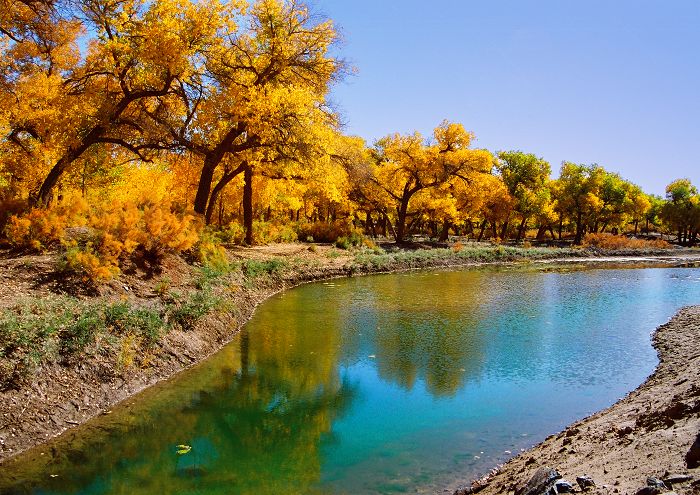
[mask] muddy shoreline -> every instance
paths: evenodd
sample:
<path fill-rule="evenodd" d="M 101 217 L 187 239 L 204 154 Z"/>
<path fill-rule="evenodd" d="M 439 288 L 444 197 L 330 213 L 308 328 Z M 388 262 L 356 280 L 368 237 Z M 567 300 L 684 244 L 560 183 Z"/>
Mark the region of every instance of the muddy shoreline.
<path fill-rule="evenodd" d="M 630 266 L 676 266 L 700 261 L 698 254 L 670 252 L 664 255 L 620 256 L 601 253 L 596 256 L 489 262 L 477 262 L 466 260 L 437 260 L 417 265 L 396 263 L 387 267 L 357 267 L 347 258 L 321 258 L 316 254 L 310 255 L 314 260 L 278 278 L 267 280 L 249 289 L 231 295 L 230 302 L 235 310 L 205 317 L 192 332 L 172 331 L 160 342 L 158 354 L 148 368 L 128 370 L 117 375 L 106 370 L 106 363 L 95 360 L 74 364 L 70 367 L 57 364 L 43 368 L 29 386 L 0 393 L 0 464 L 5 462 L 101 414 L 107 413 L 111 408 L 127 399 L 138 400 L 137 394 L 147 388 L 199 363 L 219 350 L 231 340 L 252 315 L 256 306 L 274 294 L 301 284 L 341 277 L 412 270 L 472 266 L 541 263 L 583 264 L 588 267 L 617 265 Z M 236 257 L 265 259 L 270 256 L 306 253 L 306 248 L 289 248 L 291 253 L 283 253 L 273 250 L 239 250 Z"/>

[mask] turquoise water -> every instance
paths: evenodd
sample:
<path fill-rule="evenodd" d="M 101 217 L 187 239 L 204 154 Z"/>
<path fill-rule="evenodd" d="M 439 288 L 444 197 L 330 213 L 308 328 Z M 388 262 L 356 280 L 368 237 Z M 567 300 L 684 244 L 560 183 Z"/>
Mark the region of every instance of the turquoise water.
<path fill-rule="evenodd" d="M 700 268 L 603 269 L 507 268 L 422 272 L 347 279 L 308 285 L 279 294 L 260 306 L 242 333 L 216 356 L 89 424 L 0 468 L 0 491 L 7 493 L 60 494 L 250 494 L 307 493 L 317 494 L 432 493 L 454 480 L 476 476 L 573 421 L 609 405 L 640 384 L 656 365 L 656 355 L 650 344 L 650 333 L 684 305 L 700 303 Z M 188 454 L 176 454 L 178 443 L 192 446 Z"/>

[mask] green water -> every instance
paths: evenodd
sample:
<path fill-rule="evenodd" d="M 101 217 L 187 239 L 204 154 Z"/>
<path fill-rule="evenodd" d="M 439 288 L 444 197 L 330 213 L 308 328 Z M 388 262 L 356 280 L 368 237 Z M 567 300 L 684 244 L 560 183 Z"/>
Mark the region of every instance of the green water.
<path fill-rule="evenodd" d="M 609 405 L 642 382 L 656 364 L 656 355 L 650 344 L 650 333 L 683 305 L 700 303 L 700 268 L 566 270 L 526 268 L 501 268 L 385 275 L 306 285 L 276 296 L 259 307 L 251 321 L 231 344 L 201 365 L 145 393 L 103 417 L 0 468 L 1 493 L 66 494 L 250 494 L 434 492 L 457 478 L 465 479 L 485 471 L 578 418 Z M 191 445 L 191 452 L 180 456 L 176 453 L 176 444 Z"/>

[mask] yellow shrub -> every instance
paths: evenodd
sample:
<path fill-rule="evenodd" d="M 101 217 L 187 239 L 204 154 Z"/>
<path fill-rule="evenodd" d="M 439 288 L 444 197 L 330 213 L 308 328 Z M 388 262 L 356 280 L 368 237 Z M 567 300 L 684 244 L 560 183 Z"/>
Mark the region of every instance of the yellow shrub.
<path fill-rule="evenodd" d="M 588 233 L 583 240 L 583 245 L 597 247 L 603 249 L 619 250 L 624 249 L 643 249 L 658 248 L 662 249 L 671 247 L 668 242 L 661 240 L 653 240 L 633 239 L 620 235 L 615 235 L 608 233 Z"/>
<path fill-rule="evenodd" d="M 217 271 L 224 272 L 230 268 L 229 260 L 228 259 L 225 248 L 221 245 L 211 233 L 203 233 L 199 242 L 196 250 L 199 261 L 205 266 L 209 267 Z"/>
<path fill-rule="evenodd" d="M 146 205 L 143 211 L 143 228 L 141 232 L 141 245 L 145 251 L 159 258 L 167 252 L 182 252 L 192 247 L 199 239 L 199 235 L 194 226 L 194 217 L 190 215 L 179 216 L 170 212 L 170 204 Z"/>
<path fill-rule="evenodd" d="M 114 261 L 97 255 L 92 252 L 92 248 L 90 244 L 85 248 L 81 249 L 76 246 L 69 248 L 66 254 L 66 263 L 68 267 L 77 272 L 84 274 L 87 279 L 94 280 L 108 280 L 119 274 L 120 270 Z"/>
<path fill-rule="evenodd" d="M 349 221 L 336 221 L 331 223 L 322 222 L 318 222 L 300 225 L 298 229 L 298 235 L 299 239 L 310 242 L 336 242 L 339 238 L 351 236 L 356 231 Z"/>
<path fill-rule="evenodd" d="M 88 207 L 86 202 L 81 198 L 73 198 L 45 208 L 34 208 L 25 214 L 20 216 L 14 215 L 10 217 L 5 228 L 5 233 L 9 241 L 17 247 L 26 248 L 39 251 L 57 244 L 63 239 L 66 228 L 70 226 L 80 226 L 85 224 Z"/>
<path fill-rule="evenodd" d="M 270 222 L 264 222 L 256 221 L 253 225 L 253 233 L 254 241 L 259 244 L 264 244 L 282 242 L 293 242 L 297 240 L 297 234 L 292 226 L 283 224 L 282 225 Z"/>

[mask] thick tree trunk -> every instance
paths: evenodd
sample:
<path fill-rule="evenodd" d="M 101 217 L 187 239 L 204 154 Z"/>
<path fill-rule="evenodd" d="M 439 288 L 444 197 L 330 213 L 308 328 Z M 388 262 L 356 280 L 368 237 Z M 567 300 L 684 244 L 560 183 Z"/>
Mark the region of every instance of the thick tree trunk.
<path fill-rule="evenodd" d="M 199 214 L 206 216 L 207 208 L 209 203 L 214 172 L 220 161 L 220 159 L 213 155 L 208 155 L 205 158 L 197 188 L 197 190 L 194 202 L 194 211 Z"/>
<path fill-rule="evenodd" d="M 536 240 L 539 241 L 543 241 L 547 230 L 547 226 L 543 224 L 538 229 L 538 231 L 536 235 Z"/>
<path fill-rule="evenodd" d="M 509 226 L 509 220 L 506 220 L 503 225 L 501 231 L 501 239 L 505 241 L 507 238 Z M 494 237 L 498 237 L 497 236 L 494 230 Z"/>
<path fill-rule="evenodd" d="M 244 167 L 244 178 L 243 201 L 243 212 L 245 236 L 245 244 L 249 245 L 253 245 L 253 207 L 252 203 L 253 189 L 252 183 L 253 179 L 253 173 L 251 165 L 246 164 Z"/>
<path fill-rule="evenodd" d="M 371 236 L 374 238 L 378 237 L 377 236 L 375 225 L 373 221 L 372 217 L 369 211 L 367 212 L 366 213 L 366 230 L 369 234 L 371 231 Z"/>
<path fill-rule="evenodd" d="M 450 221 L 448 220 L 444 220 L 440 234 L 439 240 L 440 242 L 444 242 L 448 240 L 449 239 Z"/>
<path fill-rule="evenodd" d="M 101 128 L 94 128 L 78 146 L 74 148 L 69 148 L 66 152 L 54 165 L 45 178 L 35 198 L 30 198 L 30 203 L 32 206 L 45 205 L 49 204 L 54 189 L 61 177 L 72 163 L 76 160 L 91 146 L 95 144 L 96 140 L 102 132 Z"/>

